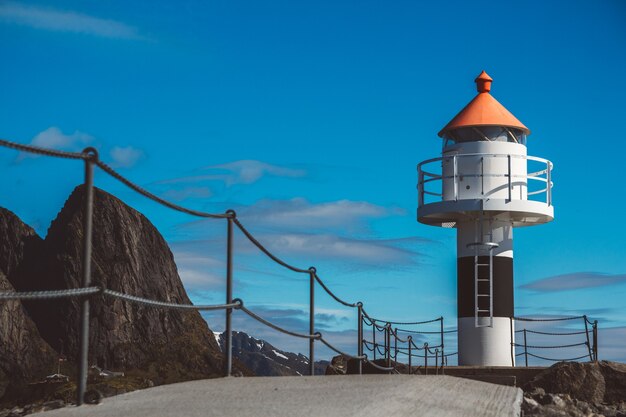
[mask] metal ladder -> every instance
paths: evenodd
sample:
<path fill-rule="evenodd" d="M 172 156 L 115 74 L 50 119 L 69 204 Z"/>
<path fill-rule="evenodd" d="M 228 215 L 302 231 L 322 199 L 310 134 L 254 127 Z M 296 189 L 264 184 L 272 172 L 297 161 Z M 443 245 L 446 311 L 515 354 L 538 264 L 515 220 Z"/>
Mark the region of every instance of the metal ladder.
<path fill-rule="evenodd" d="M 497 243 L 490 242 L 492 237 L 490 232 L 488 236 L 483 234 L 483 220 L 481 215 L 480 220 L 476 222 L 477 227 L 476 232 L 477 241 L 466 246 L 475 248 L 474 263 L 474 299 L 475 321 L 475 327 L 493 327 L 493 250 L 499 246 Z M 488 313 L 489 320 L 487 324 L 479 324 L 479 313 Z M 479 300 L 482 300 L 487 297 L 490 303 L 487 309 L 481 309 L 479 306 Z M 479 283 L 488 281 L 488 292 L 483 292 L 479 291 Z M 488 263 L 480 263 L 479 255 L 488 252 Z M 488 268 L 488 278 L 484 277 L 481 272 Z"/>

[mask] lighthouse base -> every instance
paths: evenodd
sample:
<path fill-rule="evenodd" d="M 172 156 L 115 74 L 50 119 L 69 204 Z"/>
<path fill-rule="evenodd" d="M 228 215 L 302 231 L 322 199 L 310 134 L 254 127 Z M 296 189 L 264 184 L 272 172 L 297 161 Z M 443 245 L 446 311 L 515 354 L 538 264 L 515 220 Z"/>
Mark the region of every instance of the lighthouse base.
<path fill-rule="evenodd" d="M 515 358 L 511 344 L 514 333 L 514 323 L 507 317 L 493 317 L 493 327 L 475 327 L 475 317 L 460 317 L 458 320 L 458 364 L 461 366 L 515 366 Z M 478 317 L 479 325 L 489 325 L 489 317 Z"/>

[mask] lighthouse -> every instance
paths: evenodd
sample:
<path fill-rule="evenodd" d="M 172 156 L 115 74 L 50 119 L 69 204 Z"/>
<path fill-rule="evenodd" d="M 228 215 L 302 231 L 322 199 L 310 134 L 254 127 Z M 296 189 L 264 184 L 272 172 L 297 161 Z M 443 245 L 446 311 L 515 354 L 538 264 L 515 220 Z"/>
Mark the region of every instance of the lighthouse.
<path fill-rule="evenodd" d="M 418 164 L 418 201 L 417 220 L 422 224 L 457 229 L 458 365 L 489 366 L 515 366 L 515 356 L 512 344 L 514 340 L 514 321 L 513 238 L 514 228 L 542 224 L 554 219 L 554 209 L 552 203 L 552 164 L 549 160 L 527 155 L 527 138 L 530 130 L 491 95 L 492 78 L 483 71 L 475 80 L 478 93 L 438 134 L 442 141 L 442 155 Z"/>

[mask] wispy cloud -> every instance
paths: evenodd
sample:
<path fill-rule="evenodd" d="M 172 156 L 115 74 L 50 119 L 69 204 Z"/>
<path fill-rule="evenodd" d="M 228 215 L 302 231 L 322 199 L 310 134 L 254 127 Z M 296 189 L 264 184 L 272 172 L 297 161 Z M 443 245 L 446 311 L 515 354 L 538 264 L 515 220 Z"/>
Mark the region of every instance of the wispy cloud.
<path fill-rule="evenodd" d="M 198 187 L 189 186 L 178 189 L 171 189 L 167 190 L 163 193 L 163 197 L 173 200 L 179 201 L 186 200 L 190 198 L 210 198 L 213 194 L 210 188 L 202 186 Z"/>
<path fill-rule="evenodd" d="M 0 6 L 0 19 L 8 22 L 45 30 L 62 32 L 77 33 L 101 37 L 119 39 L 142 39 L 135 27 L 113 20 L 99 18 L 72 11 L 55 9 L 37 6 L 25 5 L 13 2 L 3 2 Z"/>
<path fill-rule="evenodd" d="M 545 278 L 520 286 L 520 288 L 530 290 L 542 292 L 550 292 L 580 289 L 614 285 L 619 284 L 626 283 L 626 274 L 610 274 L 595 272 L 576 272 L 574 273 L 563 274 Z"/>
<path fill-rule="evenodd" d="M 300 178 L 306 175 L 306 170 L 270 164 L 265 162 L 254 160 L 241 160 L 223 164 L 210 166 L 199 169 L 197 174 L 166 180 L 160 181 L 159 184 L 196 183 L 210 181 L 219 181 L 224 182 L 227 186 L 238 184 L 250 184 L 255 182 L 266 176 L 273 177 Z"/>
<path fill-rule="evenodd" d="M 118 168 L 130 168 L 132 167 L 145 156 L 144 152 L 142 150 L 135 148 L 131 146 L 124 147 L 114 146 L 110 151 L 110 155 L 112 159 L 111 166 Z"/>
<path fill-rule="evenodd" d="M 343 200 L 317 203 L 311 203 L 303 198 L 296 198 L 289 200 L 262 200 L 253 205 L 238 210 L 240 217 L 253 224 L 261 226 L 269 226 L 273 228 L 290 229 L 311 229 L 345 227 L 352 227 L 373 218 L 385 217 L 394 214 L 404 214 L 400 209 L 383 207 L 364 201 Z"/>
<path fill-rule="evenodd" d="M 63 133 L 58 127 L 52 126 L 36 135 L 29 144 L 34 146 L 59 150 L 72 151 L 79 151 L 95 139 L 90 135 L 79 131 L 69 134 Z M 16 161 L 18 162 L 27 158 L 36 158 L 38 155 L 23 152 L 18 154 Z"/>

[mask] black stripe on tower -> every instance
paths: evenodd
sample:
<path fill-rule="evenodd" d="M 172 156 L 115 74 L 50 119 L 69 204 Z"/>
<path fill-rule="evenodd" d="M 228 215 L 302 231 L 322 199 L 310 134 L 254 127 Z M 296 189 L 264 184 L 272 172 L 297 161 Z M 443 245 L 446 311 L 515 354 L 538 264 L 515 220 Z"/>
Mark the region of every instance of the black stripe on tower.
<path fill-rule="evenodd" d="M 514 311 L 513 282 L 513 260 L 511 257 L 493 256 L 493 317 L 513 317 Z M 457 259 L 457 295 L 458 317 L 474 317 L 475 313 L 474 308 L 474 285 L 475 281 L 474 272 L 474 256 L 462 257 Z M 489 297 L 479 297 L 479 309 L 486 310 L 489 308 Z M 481 294 L 489 294 L 488 282 L 479 282 L 479 289 Z M 489 278 L 489 267 L 479 267 L 480 278 Z M 479 263 L 484 264 L 489 264 L 489 256 L 479 256 Z M 489 313 L 480 313 L 479 316 L 489 316 Z"/>

